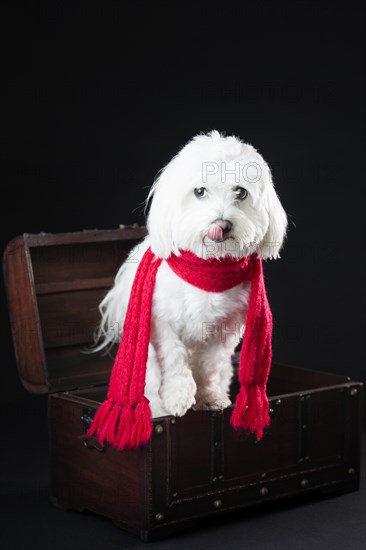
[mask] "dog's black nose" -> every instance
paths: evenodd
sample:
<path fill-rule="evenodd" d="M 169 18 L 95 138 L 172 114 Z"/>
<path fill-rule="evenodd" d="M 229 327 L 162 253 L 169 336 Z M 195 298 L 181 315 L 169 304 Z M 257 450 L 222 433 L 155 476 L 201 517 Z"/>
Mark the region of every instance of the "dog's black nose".
<path fill-rule="evenodd" d="M 222 228 L 224 235 L 230 232 L 231 229 L 233 224 L 228 220 L 224 220 L 220 219 L 215 221 L 215 224 Z"/>

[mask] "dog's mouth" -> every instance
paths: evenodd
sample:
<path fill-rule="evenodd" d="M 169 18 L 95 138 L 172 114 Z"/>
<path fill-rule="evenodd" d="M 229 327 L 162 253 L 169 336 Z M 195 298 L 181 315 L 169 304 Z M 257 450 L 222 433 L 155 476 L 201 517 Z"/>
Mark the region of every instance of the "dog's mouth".
<path fill-rule="evenodd" d="M 232 227 L 232 223 L 228 220 L 219 219 L 210 224 L 205 235 L 210 241 L 215 242 L 222 242 L 226 240 Z"/>

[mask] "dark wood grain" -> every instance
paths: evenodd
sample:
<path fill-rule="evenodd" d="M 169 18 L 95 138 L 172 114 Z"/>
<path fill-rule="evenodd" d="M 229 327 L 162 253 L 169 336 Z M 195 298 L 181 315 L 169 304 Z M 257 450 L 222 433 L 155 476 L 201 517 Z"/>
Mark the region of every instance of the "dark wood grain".
<path fill-rule="evenodd" d="M 58 395 L 50 399 L 49 410 L 51 449 L 50 453 L 51 469 L 51 494 L 55 497 L 67 508 L 92 510 L 137 529 L 142 528 L 144 520 L 143 499 L 143 494 L 145 487 L 145 449 L 127 450 L 122 454 L 108 446 L 101 452 L 92 447 L 85 447 L 83 437 L 81 416 L 86 407 L 81 403 Z"/>
<path fill-rule="evenodd" d="M 344 386 L 324 387 L 295 395 L 279 394 L 271 397 L 272 422 L 263 440 L 258 444 L 253 436 L 232 429 L 230 422 L 232 407 L 222 413 L 206 411 L 188 411 L 183 418 L 164 417 L 155 419 L 151 441 L 147 446 L 135 450 L 117 451 L 106 445 L 102 452 L 83 446 L 81 417 L 84 410 L 95 411 L 106 394 L 106 387 L 101 387 L 50 395 L 51 473 L 51 491 L 60 507 L 91 510 L 111 518 L 119 526 L 139 535 L 142 540 L 154 540 L 165 537 L 175 531 L 188 526 L 201 517 L 213 515 L 220 516 L 223 512 L 260 504 L 303 493 L 357 490 L 359 483 L 359 450 L 361 385 L 348 381 Z M 326 441 L 325 445 L 318 443 L 321 434 Z M 309 429 L 302 429 L 305 418 Z M 276 376 L 277 365 L 273 365 L 273 371 Z M 278 371 L 283 376 L 283 370 L 279 366 Z"/>
<path fill-rule="evenodd" d="M 98 306 L 110 287 L 119 268 L 131 250 L 147 234 L 144 227 L 128 227 L 123 229 L 57 234 L 26 234 L 11 241 L 5 251 L 3 263 L 13 335 L 14 345 L 20 376 L 25 387 L 30 391 L 43 392 L 65 390 L 82 386 L 107 382 L 113 362 L 95 354 L 83 355 L 83 350 L 93 342 L 95 332 L 100 320 Z"/>
<path fill-rule="evenodd" d="M 233 405 L 224 411 L 189 411 L 181 418 L 165 417 L 154 419 L 152 436 L 148 445 L 142 448 L 118 451 L 91 438 L 85 439 L 86 419 L 90 419 L 106 396 L 115 349 L 108 355 L 84 352 L 93 339 L 93 332 L 98 322 L 98 304 L 109 287 L 121 263 L 131 249 L 145 234 L 145 228 L 131 228 L 55 235 L 25 235 L 10 242 L 4 254 L 4 269 L 15 350 L 20 377 L 30 391 L 49 392 L 50 478 L 52 500 L 60 509 L 90 510 L 110 518 L 116 525 L 136 534 L 143 540 L 156 540 L 195 523 L 200 518 L 213 515 L 218 518 L 223 513 L 309 492 L 353 491 L 359 486 L 362 395 L 362 385 L 343 376 L 273 363 L 268 386 L 272 423 L 259 443 L 252 435 L 232 429 L 230 422 Z M 230 392 L 234 402 L 238 389 L 236 373 Z"/>
<path fill-rule="evenodd" d="M 10 242 L 5 250 L 3 260 L 3 269 L 8 301 L 14 347 L 19 374 L 24 386 L 30 391 L 39 392 L 47 392 L 49 387 L 45 353 L 35 291 L 33 281 L 33 275 L 31 259 L 23 237 L 18 237 Z"/>

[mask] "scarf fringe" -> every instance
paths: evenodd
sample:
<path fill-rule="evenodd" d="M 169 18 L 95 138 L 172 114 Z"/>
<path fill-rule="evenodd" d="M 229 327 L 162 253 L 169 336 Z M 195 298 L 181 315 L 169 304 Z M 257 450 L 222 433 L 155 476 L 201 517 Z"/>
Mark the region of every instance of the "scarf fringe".
<path fill-rule="evenodd" d="M 231 425 L 236 429 L 244 429 L 252 433 L 255 433 L 257 441 L 261 440 L 263 436 L 263 429 L 270 425 L 269 406 L 269 402 L 266 393 L 266 387 L 253 386 L 247 391 L 245 387 L 242 387 L 236 399 L 236 403 L 231 418 Z"/>
<path fill-rule="evenodd" d="M 236 429 L 243 428 L 243 424 L 245 415 L 246 414 L 248 397 L 248 392 L 245 386 L 242 386 L 239 393 L 236 398 L 234 407 L 231 418 L 231 425 Z"/>
<path fill-rule="evenodd" d="M 122 405 L 108 398 L 100 407 L 96 413 L 92 423 L 86 434 L 88 438 L 94 436 L 100 441 L 106 441 L 115 448 L 119 450 L 130 448 L 134 448 L 147 444 L 150 438 L 152 430 L 152 421 L 151 412 L 148 399 L 144 396 L 136 406 L 126 405 Z"/>

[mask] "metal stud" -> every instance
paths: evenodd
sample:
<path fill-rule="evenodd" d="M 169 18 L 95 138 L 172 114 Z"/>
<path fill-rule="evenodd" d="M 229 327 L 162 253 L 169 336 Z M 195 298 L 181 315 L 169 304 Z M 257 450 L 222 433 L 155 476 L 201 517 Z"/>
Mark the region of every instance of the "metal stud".
<path fill-rule="evenodd" d="M 164 519 L 164 515 L 161 513 L 157 513 L 155 516 L 155 520 L 158 522 L 162 522 Z"/>
<path fill-rule="evenodd" d="M 261 497 L 262 496 L 264 496 L 268 495 L 268 491 L 269 492 L 267 487 L 262 487 L 259 492 L 260 492 Z"/>
<path fill-rule="evenodd" d="M 178 493 L 176 492 L 174 492 L 172 496 L 175 498 L 178 497 Z"/>
<path fill-rule="evenodd" d="M 155 427 L 155 431 L 157 434 L 161 434 L 164 430 L 163 426 L 161 424 L 157 424 Z"/>
<path fill-rule="evenodd" d="M 262 479 L 266 478 L 267 474 L 265 472 L 261 474 L 261 477 Z"/>
<path fill-rule="evenodd" d="M 280 406 L 282 402 L 281 399 L 277 399 L 275 403 L 277 406 Z"/>
<path fill-rule="evenodd" d="M 350 475 L 354 475 L 355 473 L 355 468 L 351 467 L 348 469 L 348 474 Z"/>
<path fill-rule="evenodd" d="M 212 480 L 212 482 L 215 482 L 213 483 L 217 482 L 217 477 L 213 477 Z"/>
<path fill-rule="evenodd" d="M 221 480 L 225 479 L 224 478 L 223 474 L 222 476 L 221 474 L 218 479 Z"/>
<path fill-rule="evenodd" d="M 216 509 L 218 509 L 222 507 L 222 500 L 220 499 L 218 499 L 213 502 L 213 507 Z"/>
<path fill-rule="evenodd" d="M 176 422 L 176 421 L 173 417 L 171 420 L 171 424 L 175 424 Z"/>
<path fill-rule="evenodd" d="M 350 390 L 350 396 L 354 397 L 355 396 L 358 394 L 358 389 L 356 387 L 352 387 Z"/>
<path fill-rule="evenodd" d="M 301 487 L 304 488 L 308 487 L 309 486 L 309 482 L 308 479 L 302 479 L 300 483 Z"/>

